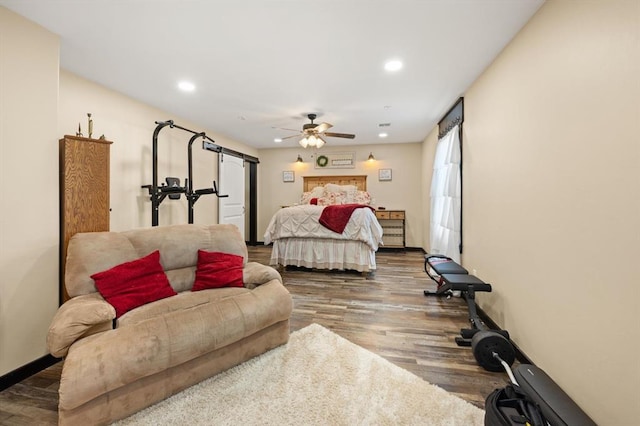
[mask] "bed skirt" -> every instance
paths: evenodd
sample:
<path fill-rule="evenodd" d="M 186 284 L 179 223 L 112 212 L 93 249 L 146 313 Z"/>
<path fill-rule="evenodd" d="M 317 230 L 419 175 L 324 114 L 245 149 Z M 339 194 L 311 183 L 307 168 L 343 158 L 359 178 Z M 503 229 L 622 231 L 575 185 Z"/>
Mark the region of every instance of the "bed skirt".
<path fill-rule="evenodd" d="M 350 240 L 316 239 L 292 238 L 274 240 L 270 261 L 270 265 L 294 266 L 310 268 L 323 269 L 355 270 L 361 272 L 367 272 L 376 270 L 375 251 L 365 242 Z"/>

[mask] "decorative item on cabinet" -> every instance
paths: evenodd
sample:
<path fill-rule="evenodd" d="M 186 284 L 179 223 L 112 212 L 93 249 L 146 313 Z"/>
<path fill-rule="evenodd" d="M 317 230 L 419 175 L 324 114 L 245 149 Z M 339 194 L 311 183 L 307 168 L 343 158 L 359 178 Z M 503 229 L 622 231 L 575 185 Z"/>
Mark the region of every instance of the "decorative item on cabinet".
<path fill-rule="evenodd" d="M 109 195 L 110 169 L 110 146 L 112 142 L 105 139 L 93 139 L 76 136 L 66 135 L 59 142 L 60 232 L 60 304 L 69 299 L 64 284 L 65 262 L 68 243 L 71 237 L 78 232 L 88 232 L 109 231 L 110 219 L 110 200 Z"/>
<path fill-rule="evenodd" d="M 92 114 L 91 113 L 87 113 L 88 119 L 88 138 L 90 139 L 92 138 L 93 128 L 93 121 L 91 117 Z"/>

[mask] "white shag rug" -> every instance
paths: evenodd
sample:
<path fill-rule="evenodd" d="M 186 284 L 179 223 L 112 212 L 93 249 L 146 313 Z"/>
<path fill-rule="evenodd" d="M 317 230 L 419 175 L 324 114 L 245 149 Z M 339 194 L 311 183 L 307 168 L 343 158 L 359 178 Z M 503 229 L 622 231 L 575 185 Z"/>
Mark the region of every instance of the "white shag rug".
<path fill-rule="evenodd" d="M 345 339 L 317 324 L 313 324 L 291 334 L 288 343 L 185 390 L 157 404 L 116 423 L 117 425 L 369 425 L 483 425 L 484 411 Z"/>

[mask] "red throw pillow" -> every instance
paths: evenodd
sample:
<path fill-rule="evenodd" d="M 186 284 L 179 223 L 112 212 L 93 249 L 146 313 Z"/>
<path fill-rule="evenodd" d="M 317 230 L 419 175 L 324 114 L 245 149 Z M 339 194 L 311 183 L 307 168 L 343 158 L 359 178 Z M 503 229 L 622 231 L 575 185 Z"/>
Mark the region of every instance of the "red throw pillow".
<path fill-rule="evenodd" d="M 158 250 L 142 258 L 121 264 L 105 271 L 94 274 L 90 277 L 95 280 L 95 285 L 99 292 L 115 309 L 117 318 L 136 307 L 177 294 L 171 286 L 160 262 L 160 254 Z"/>
<path fill-rule="evenodd" d="M 220 252 L 210 252 L 198 250 L 198 260 L 195 279 L 192 291 L 198 291 L 208 289 L 226 287 L 243 287 L 243 256 Z"/>
<path fill-rule="evenodd" d="M 317 205 L 318 203 L 318 198 L 311 198 L 310 203 L 312 205 Z"/>

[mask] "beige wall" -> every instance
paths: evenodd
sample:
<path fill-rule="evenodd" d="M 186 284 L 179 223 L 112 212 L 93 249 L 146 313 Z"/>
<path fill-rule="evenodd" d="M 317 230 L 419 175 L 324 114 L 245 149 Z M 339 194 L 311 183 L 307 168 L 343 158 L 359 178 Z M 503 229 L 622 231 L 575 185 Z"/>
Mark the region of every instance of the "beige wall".
<path fill-rule="evenodd" d="M 111 229 L 115 231 L 141 227 L 151 226 L 151 204 L 148 191 L 140 186 L 152 183 L 152 137 L 157 121 L 173 119 L 176 124 L 198 132 L 203 131 L 219 145 L 251 155 L 256 156 L 257 150 L 224 137 L 198 125 L 149 106 L 65 71 L 60 72 L 60 96 L 58 126 L 58 134 L 74 134 L 80 124 L 86 137 L 87 113 L 92 113 L 94 138 L 104 135 L 113 142 L 111 146 Z M 174 128 L 164 127 L 158 136 L 158 184 L 163 183 L 166 176 L 179 177 L 182 185 L 188 174 L 187 162 L 188 142 L 193 134 Z M 203 150 L 200 138 L 192 146 L 193 159 L 194 189 L 211 187 L 213 179 L 217 180 L 217 153 Z M 180 200 L 165 199 L 160 206 L 159 215 L 160 225 L 175 223 L 187 223 L 188 215 L 187 202 L 183 196 Z M 199 198 L 194 209 L 194 222 L 204 224 L 218 222 L 217 199 L 213 194 Z M 175 96 L 182 96 L 177 91 Z"/>
<path fill-rule="evenodd" d="M 495 286 L 493 293 L 480 295 L 481 306 L 501 326 L 509 330 L 515 343 L 537 364 L 550 374 L 598 424 L 606 425 L 637 424 L 638 414 L 637 388 L 640 383 L 640 322 L 638 315 L 640 274 L 636 264 L 640 245 L 640 52 L 639 47 L 640 3 L 635 1 L 571 1 L 549 0 L 506 49 L 466 93 L 464 132 L 464 265 Z"/>
<path fill-rule="evenodd" d="M 302 176 L 339 175 L 367 175 L 367 188 L 371 195 L 375 205 L 393 209 L 406 210 L 406 244 L 410 247 L 421 247 L 423 228 L 421 166 L 422 147 L 421 143 L 414 143 L 387 145 L 359 145 L 332 148 L 330 140 L 317 154 L 336 152 L 355 152 L 357 166 L 353 169 L 314 169 L 314 150 L 299 148 L 263 149 L 259 151 L 260 164 L 258 168 L 258 216 L 258 239 L 262 242 L 264 233 L 273 214 L 283 205 L 290 205 L 298 202 L 302 193 Z M 392 168 L 392 181 L 378 181 L 378 172 L 380 168 Z M 282 182 L 282 173 L 285 169 L 295 171 L 295 183 L 286 183 Z M 377 160 L 373 163 L 366 161 L 371 151 Z M 302 155 L 304 163 L 295 163 L 298 154 Z"/>
<path fill-rule="evenodd" d="M 56 123 L 59 38 L 51 33 L 0 6 L 0 255 L 0 376 L 47 354 L 45 339 L 49 322 L 58 306 L 57 278 L 58 274 L 58 179 Z"/>

